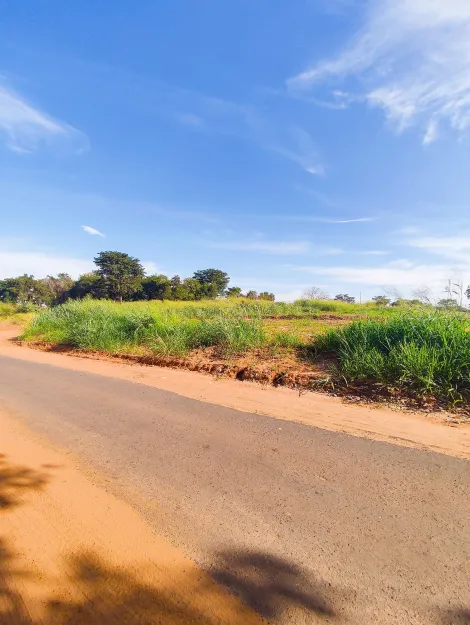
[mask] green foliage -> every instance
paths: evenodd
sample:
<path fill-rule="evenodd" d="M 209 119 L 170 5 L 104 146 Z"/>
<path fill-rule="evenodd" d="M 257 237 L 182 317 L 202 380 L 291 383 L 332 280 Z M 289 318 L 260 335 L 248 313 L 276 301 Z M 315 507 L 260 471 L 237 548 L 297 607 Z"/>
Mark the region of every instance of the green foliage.
<path fill-rule="evenodd" d="M 379 295 L 372 298 L 372 301 L 378 306 L 386 306 L 390 304 L 391 300 L 387 297 L 383 295 Z"/>
<path fill-rule="evenodd" d="M 239 287 L 229 287 L 226 292 L 226 296 L 229 298 L 238 298 L 243 297 L 242 293 L 242 289 Z"/>
<path fill-rule="evenodd" d="M 23 274 L 25 275 L 14 278 L 6 278 L 0 282 L 0 301 L 7 303 L 16 303 L 20 305 L 30 304 L 33 305 L 50 304 L 54 298 L 54 294 L 49 290 L 45 280 L 37 280 L 31 275 Z"/>
<path fill-rule="evenodd" d="M 169 279 L 165 275 L 159 274 L 161 275 L 153 275 L 145 277 L 141 282 L 143 298 L 147 300 L 160 300 L 162 301 L 171 299 L 171 284 Z"/>
<path fill-rule="evenodd" d="M 334 299 L 348 304 L 354 304 L 355 302 L 355 298 L 346 294 L 337 294 Z"/>
<path fill-rule="evenodd" d="M 73 285 L 69 292 L 70 297 L 73 299 L 81 299 L 86 297 L 90 297 L 96 299 L 101 299 L 106 297 L 106 293 L 102 279 L 97 273 L 87 273 L 80 276 L 78 280 Z"/>
<path fill-rule="evenodd" d="M 271 301 L 274 302 L 275 300 L 275 296 L 273 293 L 265 292 L 261 292 L 258 297 L 259 300 Z"/>
<path fill-rule="evenodd" d="M 230 280 L 228 274 L 220 270 L 216 269 L 206 269 L 204 270 L 199 270 L 194 273 L 193 279 L 198 281 L 202 285 L 215 285 L 215 289 L 216 295 L 222 296 L 226 289 Z"/>
<path fill-rule="evenodd" d="M 98 268 L 96 272 L 102 281 L 103 287 L 107 294 L 112 299 L 122 301 L 128 298 L 140 289 L 142 279 L 145 274 L 144 270 L 139 260 L 124 253 L 115 251 L 105 251 L 98 254 L 94 261 Z"/>
<path fill-rule="evenodd" d="M 470 398 L 470 335 L 465 315 L 423 310 L 419 312 L 408 312 L 397 314 L 383 321 L 372 320 L 361 320 L 341 329 L 333 329 L 316 341 L 316 350 L 332 352 L 338 357 L 340 372 L 349 381 L 364 380 L 398 387 L 417 394 L 432 394 L 437 397 L 452 401 L 459 401 Z"/>
<path fill-rule="evenodd" d="M 447 298 L 445 299 L 441 299 L 437 304 L 437 308 L 444 310 L 453 311 L 461 311 L 463 310 L 455 300 L 451 298 Z"/>

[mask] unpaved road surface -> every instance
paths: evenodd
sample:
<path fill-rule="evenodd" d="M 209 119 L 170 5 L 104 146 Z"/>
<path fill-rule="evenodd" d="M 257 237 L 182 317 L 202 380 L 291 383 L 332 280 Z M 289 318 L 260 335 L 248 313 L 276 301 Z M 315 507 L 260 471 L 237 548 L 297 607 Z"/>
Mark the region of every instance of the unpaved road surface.
<path fill-rule="evenodd" d="M 103 476 L 103 484 L 139 509 L 151 526 L 199 563 L 201 567 L 271 622 L 287 623 L 428 624 L 470 623 L 470 464 L 466 460 L 359 438 L 200 402 L 143 385 L 0 356 L 0 398 L 3 407 L 23 423 L 81 458 L 89 469 Z"/>

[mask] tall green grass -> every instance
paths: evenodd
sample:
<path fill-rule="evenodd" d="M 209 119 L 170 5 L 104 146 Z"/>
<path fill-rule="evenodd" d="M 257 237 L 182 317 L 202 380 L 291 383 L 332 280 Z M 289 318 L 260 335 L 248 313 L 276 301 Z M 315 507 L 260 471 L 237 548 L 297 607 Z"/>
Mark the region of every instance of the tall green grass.
<path fill-rule="evenodd" d="M 427 394 L 453 402 L 470 399 L 470 336 L 467 319 L 464 315 L 435 312 L 424 311 L 401 313 L 383 321 L 369 320 L 360 320 L 340 329 L 332 329 L 316 341 L 316 352 L 332 352 L 337 356 L 339 370 L 347 381 L 369 381 L 397 387 L 419 395 Z"/>
<path fill-rule="evenodd" d="M 97 350 L 112 353 L 132 352 L 141 347 L 160 355 L 182 356 L 197 348 L 214 347 L 223 355 L 240 353 L 263 345 L 267 340 L 259 318 L 245 318 L 229 314 L 227 310 L 207 313 L 195 308 L 188 315 L 188 308 L 160 307 L 145 305 L 124 305 L 102 301 L 83 300 L 70 302 L 39 312 L 22 336 L 26 340 L 41 340 L 57 344 L 65 344 L 81 349 Z"/>

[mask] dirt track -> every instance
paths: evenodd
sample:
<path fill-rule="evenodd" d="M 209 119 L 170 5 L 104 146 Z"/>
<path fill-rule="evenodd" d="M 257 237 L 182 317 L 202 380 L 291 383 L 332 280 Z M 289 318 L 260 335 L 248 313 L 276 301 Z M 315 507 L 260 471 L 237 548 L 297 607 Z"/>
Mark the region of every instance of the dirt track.
<path fill-rule="evenodd" d="M 410 624 L 467 623 L 470 600 L 469 580 L 470 544 L 470 464 L 465 460 L 368 440 L 195 401 L 148 386 L 0 356 L 0 399 L 25 423 L 76 454 L 101 477 L 98 481 L 136 506 L 155 529 L 183 549 L 207 571 L 271 621 L 282 623 L 314 623 L 318 622 Z M 143 623 L 157 623 L 155 613 Z M 92 622 L 74 619 L 59 623 Z M 28 467 L 28 453 L 21 462 Z M 224 622 L 239 622 L 230 617 Z"/>

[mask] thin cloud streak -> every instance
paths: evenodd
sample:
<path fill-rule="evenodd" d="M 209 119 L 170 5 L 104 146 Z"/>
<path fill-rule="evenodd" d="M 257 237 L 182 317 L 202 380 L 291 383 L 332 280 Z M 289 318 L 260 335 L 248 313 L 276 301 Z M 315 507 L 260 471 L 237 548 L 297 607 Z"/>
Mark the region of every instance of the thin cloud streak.
<path fill-rule="evenodd" d="M 55 119 L 34 107 L 12 90 L 0 83 L 0 131 L 3 135 L 6 146 L 12 151 L 18 154 L 30 154 L 42 147 L 61 147 L 77 152 L 83 152 L 89 148 L 89 141 L 85 134 L 65 123 Z"/>
<path fill-rule="evenodd" d="M 322 217 L 318 217 L 307 215 L 284 215 L 279 217 L 280 219 L 290 221 L 302 223 L 315 223 L 336 224 L 340 225 L 341 224 L 362 223 L 374 221 L 378 218 L 374 217 L 366 217 L 346 219 L 339 219 Z"/>
<path fill-rule="evenodd" d="M 82 228 L 85 232 L 91 235 L 96 235 L 101 237 L 105 237 L 105 235 L 98 230 L 92 227 L 84 225 Z"/>

